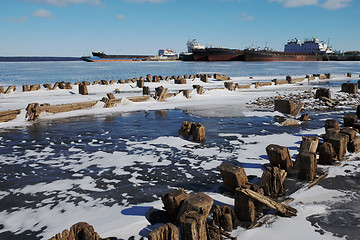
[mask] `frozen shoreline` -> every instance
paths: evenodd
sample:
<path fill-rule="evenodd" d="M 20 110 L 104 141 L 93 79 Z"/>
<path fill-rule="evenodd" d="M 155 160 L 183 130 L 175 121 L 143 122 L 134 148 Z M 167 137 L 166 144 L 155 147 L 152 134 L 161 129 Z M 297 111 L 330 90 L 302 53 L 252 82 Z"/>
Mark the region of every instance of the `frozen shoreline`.
<path fill-rule="evenodd" d="M 46 239 L 80 221 L 88 221 L 103 238 L 113 236 L 126 239 L 132 236 L 139 238 L 158 226 L 150 226 L 145 217 L 145 212 L 152 207 L 162 209 L 161 200 L 141 204 L 117 203 L 111 198 L 96 199 L 73 190 L 75 185 L 82 189 L 101 193 L 105 190 L 98 188 L 94 179 L 84 175 L 81 171 L 95 165 L 105 170 L 115 166 L 114 175 L 119 176 L 126 174 L 125 167 L 132 166 L 134 158 L 151 166 L 171 164 L 162 154 L 172 149 L 183 151 L 189 151 L 196 156 L 206 157 L 215 156 L 222 159 L 232 156 L 240 164 L 264 164 L 269 161 L 260 156 L 266 155 L 265 148 L 268 144 L 273 143 L 288 147 L 292 156 L 296 155 L 302 135 L 312 135 L 324 133 L 323 127 L 309 131 L 301 131 L 295 135 L 287 133 L 262 136 L 221 133 L 218 137 L 229 138 L 230 145 L 239 146 L 232 153 L 222 152 L 214 147 L 202 147 L 198 144 L 187 141 L 179 137 L 159 137 L 151 141 L 137 142 L 127 141 L 127 150 L 133 150 L 139 148 L 150 149 L 148 155 L 138 152 L 129 155 L 121 152 L 107 153 L 100 151 L 96 152 L 94 157 L 90 157 L 76 147 L 72 147 L 75 157 L 82 159 L 69 165 L 65 157 L 51 163 L 65 169 L 72 169 L 75 179 L 65 179 L 47 183 L 40 183 L 22 188 L 13 188 L 6 191 L 0 191 L 0 198 L 4 199 L 11 194 L 20 194 L 31 195 L 37 193 L 50 196 L 35 204 L 36 208 L 20 208 L 2 212 L 0 223 L 3 227 L 0 232 L 8 231 L 19 234 L 27 230 L 40 231 L 38 237 Z M 282 94 L 301 92 L 321 86 L 326 82 L 354 81 L 358 78 L 348 79 L 342 76 L 333 76 L 333 80 L 315 81 L 310 84 L 306 81 L 296 84 L 255 88 L 230 92 L 225 89 L 207 91 L 201 96 L 192 91 L 190 100 L 181 95 L 158 102 L 152 99 L 146 102 L 136 103 L 125 101 L 109 109 L 104 109 L 102 101 L 90 109 L 57 114 L 42 114 L 39 121 L 90 115 L 107 115 L 138 111 L 149 111 L 167 109 L 179 109 L 198 116 L 223 118 L 228 117 L 277 116 L 282 114 L 271 111 L 255 111 L 254 106 L 247 108 L 246 103 L 254 101 L 260 96 L 269 98 Z M 307 220 L 309 216 L 315 215 L 324 216 L 332 206 L 340 203 L 345 204 L 357 193 L 324 188 L 321 184 L 309 190 L 302 188 L 289 196 L 295 199 L 290 205 L 298 210 L 298 216 L 290 219 L 278 217 L 259 228 L 246 231 L 240 227 L 231 234 L 242 239 L 257 239 L 265 237 L 269 239 L 284 239 L 290 236 L 294 239 L 339 239 L 330 232 Z M 0 96 L 0 111 L 11 109 L 22 109 L 21 114 L 13 121 L 0 124 L 3 129 L 15 127 L 29 126 L 34 123 L 25 121 L 25 109 L 28 103 L 33 102 L 56 104 L 78 102 L 89 100 L 99 100 L 116 88 L 120 88 L 121 94 L 115 94 L 116 98 L 141 95 L 141 89 L 135 87 L 136 83 L 89 87 L 90 94 L 86 96 L 78 95 L 76 86 L 71 90 L 42 90 L 24 93 L 18 92 Z M 341 162 L 340 166 L 321 167 L 329 171 L 328 178 L 343 177 L 355 177 L 359 175 L 360 154 L 347 154 L 351 161 Z M 200 84 L 210 88 L 222 87 L 224 82 L 216 81 L 204 83 L 196 79 L 183 86 L 177 86 L 171 82 L 147 83 L 152 90 L 161 85 L 172 91 L 191 89 L 193 84 Z M 199 171 L 216 169 L 222 162 L 221 160 L 201 162 L 201 169 L 196 163 L 196 159 L 189 159 L 191 166 Z M 38 162 L 45 162 L 42 156 L 51 156 L 52 146 L 47 149 L 42 150 L 41 154 L 34 150 L 28 150 L 23 158 L 35 156 Z M 207 193 L 217 201 L 233 206 L 233 199 L 217 191 Z M 255 81 L 269 81 L 274 77 L 252 77 L 255 79 L 243 78 L 233 78 L 234 82 L 244 83 Z M 261 177 L 262 168 L 244 167 L 247 175 Z M 129 180 L 134 185 L 141 185 L 140 174 L 136 171 Z M 0 158 L 2 163 L 19 163 L 23 161 L 15 156 L 11 158 Z M 75 204 L 72 199 L 77 197 L 85 199 Z M 339 86 L 330 87 L 332 92 L 338 92 Z M 52 204 L 60 195 L 63 201 Z M 156 150 L 161 152 L 160 156 L 151 152 Z M 53 191 L 60 193 L 57 197 L 52 195 Z M 119 167 L 117 159 L 123 160 Z M 23 221 L 29 216 L 33 216 L 29 220 Z M 107 189 L 115 186 L 108 184 Z M 160 158 L 164 162 L 157 162 Z M 350 168 L 351 172 L 344 172 Z M 194 177 L 188 173 L 189 178 Z"/>

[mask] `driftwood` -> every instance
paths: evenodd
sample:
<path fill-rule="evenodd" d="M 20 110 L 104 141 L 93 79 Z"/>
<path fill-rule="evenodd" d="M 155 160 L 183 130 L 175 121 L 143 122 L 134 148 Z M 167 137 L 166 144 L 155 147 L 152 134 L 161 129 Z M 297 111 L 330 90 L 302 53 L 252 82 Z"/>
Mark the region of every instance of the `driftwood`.
<path fill-rule="evenodd" d="M 16 118 L 19 113 L 20 115 L 20 110 L 10 110 L 8 111 L 0 111 L 0 122 L 7 122 L 12 120 Z"/>
<path fill-rule="evenodd" d="M 316 185 L 323 179 L 327 177 L 328 173 L 328 171 L 325 171 L 323 174 L 316 179 L 312 181 L 312 182 L 307 185 L 308 190 L 309 189 Z"/>
<path fill-rule="evenodd" d="M 90 101 L 88 102 L 83 102 L 66 104 L 56 105 L 51 105 L 41 106 L 40 107 L 38 103 L 32 103 L 27 106 L 26 110 L 27 112 L 26 117 L 27 117 L 29 121 L 37 119 L 41 112 L 58 113 L 89 108 L 95 105 L 98 101 Z"/>
<path fill-rule="evenodd" d="M 128 100 L 134 102 L 142 102 L 147 101 L 150 97 L 149 95 L 145 95 L 145 96 L 129 97 L 127 97 Z"/>
<path fill-rule="evenodd" d="M 251 198 L 264 204 L 269 207 L 278 211 L 284 216 L 287 217 L 296 216 L 297 212 L 297 210 L 285 204 L 282 204 L 275 201 L 268 197 L 264 196 L 249 189 L 241 189 L 240 191 Z"/>

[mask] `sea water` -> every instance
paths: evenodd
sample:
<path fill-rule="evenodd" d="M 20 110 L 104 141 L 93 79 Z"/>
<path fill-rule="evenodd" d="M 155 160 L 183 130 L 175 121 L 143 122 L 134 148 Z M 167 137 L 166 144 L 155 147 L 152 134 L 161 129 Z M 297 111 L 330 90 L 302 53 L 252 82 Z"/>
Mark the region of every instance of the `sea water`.
<path fill-rule="evenodd" d="M 42 121 L 27 126 L 0 130 L 0 228 L 0 239 L 38 239 L 48 235 L 48 225 L 53 225 L 57 218 L 71 221 L 80 214 L 86 213 L 79 209 L 101 208 L 104 215 L 106 210 L 159 200 L 162 194 L 172 189 L 180 187 L 193 192 L 225 192 L 217 167 L 225 162 L 239 164 L 244 167 L 252 181 L 257 182 L 265 165 L 268 161 L 267 156 L 245 150 L 257 145 L 258 141 L 286 136 L 294 136 L 295 141 L 288 140 L 288 146 L 294 159 L 299 146 L 302 132 L 321 128 L 325 119 L 330 118 L 341 120 L 344 112 L 318 113 L 311 113 L 312 121 L 299 127 L 280 128 L 278 124 L 282 119 L 265 112 L 257 117 L 234 117 L 220 116 L 213 118 L 175 109 L 156 111 L 141 111 L 123 114 L 114 114 Z M 90 81 L 104 79 L 123 79 L 143 76 L 149 73 L 153 75 L 172 75 L 206 73 L 222 73 L 233 77 L 299 75 L 329 72 L 333 74 L 360 73 L 359 63 L 354 62 L 256 63 L 230 62 L 140 62 L 118 63 L 54 62 L 37 63 L 0 63 L 0 85 L 51 83 L 59 81 Z M 336 219 L 336 211 L 331 211 L 329 215 L 314 215 L 308 219 L 311 223 L 339 236 L 354 236 L 359 225 L 359 216 L 347 210 L 346 204 L 337 203 L 334 209 L 343 209 L 341 216 Z M 183 120 L 200 122 L 206 127 L 206 141 L 202 144 L 196 144 L 179 137 L 178 132 Z M 326 180 L 322 186 L 347 191 L 358 191 L 358 177 L 343 179 L 346 184 L 338 187 L 332 180 Z M 352 199 L 355 211 L 358 211 L 359 195 Z M 334 226 L 351 222 L 346 230 Z M 68 222 L 68 227 L 76 222 Z"/>

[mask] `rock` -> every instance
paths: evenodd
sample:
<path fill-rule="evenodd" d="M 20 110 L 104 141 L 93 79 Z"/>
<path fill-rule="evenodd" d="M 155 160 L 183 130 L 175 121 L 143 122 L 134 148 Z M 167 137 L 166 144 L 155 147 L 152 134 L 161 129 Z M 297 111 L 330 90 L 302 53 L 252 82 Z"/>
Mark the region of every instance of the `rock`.
<path fill-rule="evenodd" d="M 284 184 L 283 184 L 287 175 L 287 171 L 280 169 L 276 167 L 266 167 L 261 177 L 259 184 L 259 186 L 263 188 L 265 196 L 269 196 L 273 198 L 275 198 L 284 195 L 285 191 Z"/>
<path fill-rule="evenodd" d="M 185 214 L 193 211 L 198 213 L 204 216 L 205 220 L 209 214 L 213 204 L 213 199 L 209 196 L 203 193 L 198 193 L 196 194 L 191 196 L 184 200 L 180 207 L 179 212 L 177 217 L 177 221 L 179 222 L 181 217 Z"/>
<path fill-rule="evenodd" d="M 84 95 L 88 95 L 88 92 L 87 85 L 83 84 L 79 84 L 78 87 L 79 94 Z"/>
<path fill-rule="evenodd" d="M 326 98 L 331 99 L 331 94 L 330 89 L 322 88 L 318 88 L 320 89 L 317 89 L 315 94 L 315 98 L 320 99 L 321 97 L 325 97 Z"/>
<path fill-rule="evenodd" d="M 336 154 L 336 160 L 340 160 L 345 154 L 346 153 L 347 145 L 349 141 L 349 139 L 348 135 L 343 134 L 339 133 L 336 133 L 328 139 L 328 142 L 331 143 Z"/>
<path fill-rule="evenodd" d="M 148 238 L 150 240 L 178 240 L 179 238 L 179 233 L 178 229 L 174 224 L 170 223 L 167 223 L 163 225 L 149 233 Z"/>
<path fill-rule="evenodd" d="M 293 166 L 293 162 L 291 159 L 289 151 L 285 146 L 281 146 L 273 144 L 271 144 L 266 147 L 267 156 L 268 155 L 271 166 L 281 168 L 279 169 L 284 169 L 285 171 L 289 171 Z"/>
<path fill-rule="evenodd" d="M 336 155 L 336 154 L 333 148 L 331 143 L 327 142 L 325 142 L 319 146 L 319 156 L 318 163 L 324 165 L 332 165 L 334 160 L 334 158 Z"/>
<path fill-rule="evenodd" d="M 299 174 L 298 175 L 299 179 L 311 181 L 315 179 L 317 166 L 316 153 L 310 152 L 300 152 L 298 156 L 296 161 L 297 161 L 296 165 L 297 165 L 299 170 Z"/>
<path fill-rule="evenodd" d="M 344 126 L 347 127 L 352 127 L 353 124 L 357 122 L 357 115 L 349 114 L 345 114 L 343 118 L 344 122 Z"/>
<path fill-rule="evenodd" d="M 294 110 L 294 102 L 289 100 L 283 100 L 279 99 L 281 100 L 275 100 L 275 104 L 274 111 L 278 111 L 282 113 L 289 114 L 293 112 Z"/>
<path fill-rule="evenodd" d="M 248 182 L 248 179 L 245 171 L 242 167 L 231 164 L 224 164 L 219 167 L 220 172 L 226 188 L 228 192 L 234 192 L 236 188 L 241 186 Z"/>
<path fill-rule="evenodd" d="M 360 152 L 360 136 L 356 136 L 358 137 L 353 138 L 351 142 L 349 142 L 347 146 L 347 150 L 351 153 L 356 153 Z"/>
<path fill-rule="evenodd" d="M 161 198 L 164 205 L 164 209 L 165 209 L 169 216 L 172 220 L 176 220 L 176 218 L 180 209 L 181 205 L 185 199 L 189 198 L 189 196 L 185 191 L 184 189 L 180 188 L 178 189 L 173 191 L 162 195 Z"/>
<path fill-rule="evenodd" d="M 180 224 L 181 240 L 207 240 L 207 236 L 206 217 L 204 215 L 194 211 L 191 211 L 181 216 L 180 220 Z"/>

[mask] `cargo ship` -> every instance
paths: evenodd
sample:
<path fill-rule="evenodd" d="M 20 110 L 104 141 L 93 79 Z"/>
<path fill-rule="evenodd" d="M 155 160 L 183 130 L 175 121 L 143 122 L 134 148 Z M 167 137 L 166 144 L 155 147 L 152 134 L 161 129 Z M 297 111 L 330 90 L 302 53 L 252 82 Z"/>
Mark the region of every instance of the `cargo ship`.
<path fill-rule="evenodd" d="M 323 61 L 324 57 L 328 54 L 332 54 L 333 50 L 326 43 L 322 42 L 315 38 L 313 38 L 310 40 L 305 40 L 303 44 L 300 40 L 296 39 L 288 41 L 284 48 L 284 52 L 269 50 L 271 49 L 266 48 L 262 50 L 258 49 L 246 49 L 244 52 L 244 57 L 245 61 Z"/>
<path fill-rule="evenodd" d="M 126 61 L 143 61 L 153 56 L 147 55 L 108 55 L 101 51 L 96 51 L 98 52 L 92 52 L 93 57 L 89 56 L 84 56 L 80 58 L 83 60 L 89 62 L 107 62 Z"/>
<path fill-rule="evenodd" d="M 244 57 L 245 61 L 322 61 L 323 59 L 323 54 L 311 53 L 305 53 L 285 52 L 275 51 L 267 49 L 260 50 L 258 49 L 248 49 L 244 50 Z"/>

